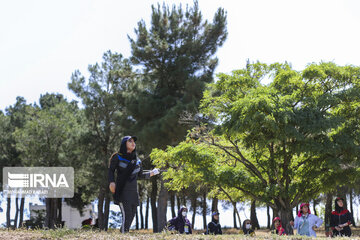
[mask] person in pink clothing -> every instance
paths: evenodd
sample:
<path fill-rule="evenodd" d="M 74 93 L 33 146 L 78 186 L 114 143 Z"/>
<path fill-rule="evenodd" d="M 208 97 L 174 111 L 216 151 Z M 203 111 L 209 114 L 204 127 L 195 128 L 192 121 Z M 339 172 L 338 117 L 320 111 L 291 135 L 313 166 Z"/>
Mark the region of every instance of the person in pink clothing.
<path fill-rule="evenodd" d="M 285 235 L 286 235 L 285 229 L 282 227 L 281 220 L 279 217 L 275 217 L 273 220 L 273 224 L 274 228 L 273 233 L 280 236 Z"/>

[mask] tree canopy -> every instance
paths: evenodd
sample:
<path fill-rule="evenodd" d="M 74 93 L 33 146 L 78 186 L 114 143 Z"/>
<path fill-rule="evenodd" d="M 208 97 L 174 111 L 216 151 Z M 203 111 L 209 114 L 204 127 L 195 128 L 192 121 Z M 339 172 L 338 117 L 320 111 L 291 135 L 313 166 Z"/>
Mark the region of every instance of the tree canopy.
<path fill-rule="evenodd" d="M 326 189 L 335 188 L 337 183 L 353 179 L 357 176 L 359 168 L 349 167 L 359 163 L 359 132 L 360 68 L 352 66 L 338 66 L 332 63 L 311 64 L 302 71 L 295 71 L 287 64 L 268 64 L 257 63 L 249 64 L 244 69 L 233 71 L 232 75 L 219 74 L 217 82 L 210 85 L 201 102 L 201 112 L 214 120 L 213 125 L 202 126 L 194 129 L 189 135 L 191 139 L 197 139 L 195 144 L 184 149 L 185 143 L 167 150 L 167 154 L 159 154 L 158 150 L 153 152 L 154 162 L 162 166 L 160 159 L 181 159 L 185 162 L 177 164 L 187 168 L 195 169 L 189 175 L 183 176 L 178 171 L 168 170 L 169 178 L 181 180 L 179 176 L 191 182 L 196 176 L 198 181 L 210 182 L 216 185 L 237 189 L 252 198 L 268 204 L 278 211 L 285 222 L 292 218 L 292 209 L 301 201 L 308 201 Z M 271 83 L 263 84 L 264 79 L 270 79 Z M 211 162 L 207 156 L 212 152 Z M 183 158 L 191 153 L 193 157 Z M 207 145 L 207 151 L 203 144 Z"/>
<path fill-rule="evenodd" d="M 174 145 L 183 140 L 189 126 L 179 124 L 179 119 L 184 112 L 197 113 L 199 102 L 206 84 L 213 81 L 213 74 L 218 61 L 214 55 L 225 40 L 227 35 L 226 24 L 226 13 L 221 7 L 216 12 L 212 23 L 204 21 L 197 2 L 191 7 L 187 7 L 185 12 L 181 6 L 170 8 L 164 4 L 162 8 L 158 3 L 157 7 L 152 6 L 151 25 L 148 29 L 144 21 L 140 21 L 135 31 L 136 39 L 129 37 L 132 53 L 131 59 L 132 63 L 139 66 L 139 77 L 128 101 L 127 105 L 132 117 L 136 120 L 135 125 L 136 132 L 141 138 L 145 148 L 149 153 L 154 146 L 164 148 L 168 145 Z"/>

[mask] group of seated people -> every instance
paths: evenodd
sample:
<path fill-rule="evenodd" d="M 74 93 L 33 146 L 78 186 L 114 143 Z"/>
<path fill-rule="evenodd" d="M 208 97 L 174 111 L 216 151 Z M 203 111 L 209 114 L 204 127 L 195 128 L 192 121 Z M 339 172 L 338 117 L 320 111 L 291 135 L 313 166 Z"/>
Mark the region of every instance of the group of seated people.
<path fill-rule="evenodd" d="M 174 231 L 181 234 L 192 234 L 192 228 L 189 220 L 187 217 L 188 209 L 184 206 L 179 209 L 178 214 L 177 216 L 168 221 L 167 226 L 167 230 L 172 231 Z M 210 222 L 208 223 L 206 231 L 204 234 L 213 234 L 215 235 L 222 234 L 222 230 L 221 226 L 219 222 L 219 212 L 216 211 L 212 213 L 212 218 Z M 243 233 L 247 235 L 254 235 L 254 231 L 251 227 L 250 219 L 246 219 L 243 223 Z"/>
<path fill-rule="evenodd" d="M 273 220 L 273 228 L 271 233 L 281 236 L 284 235 L 292 234 L 292 229 L 296 229 L 297 234 L 299 235 L 316 237 L 315 229 L 319 228 L 322 224 L 323 220 L 315 215 L 311 214 L 308 203 L 302 203 L 299 210 L 294 222 L 293 220 L 288 223 L 291 232 L 286 232 L 279 217 L 275 217 Z M 351 236 L 351 231 L 350 226 L 353 222 L 350 212 L 344 207 L 344 198 L 335 198 L 335 211 L 332 212 L 330 224 L 333 236 Z M 171 231 L 176 231 L 179 233 L 192 234 L 192 230 L 190 222 L 187 218 L 188 209 L 185 207 L 181 207 L 178 213 L 178 216 L 168 221 L 167 225 L 167 229 Z M 213 212 L 211 222 L 208 223 L 206 232 L 203 234 L 222 234 L 222 230 L 219 221 L 219 212 Z M 250 220 L 248 218 L 243 222 L 242 229 L 243 234 L 253 236 L 255 233 Z"/>

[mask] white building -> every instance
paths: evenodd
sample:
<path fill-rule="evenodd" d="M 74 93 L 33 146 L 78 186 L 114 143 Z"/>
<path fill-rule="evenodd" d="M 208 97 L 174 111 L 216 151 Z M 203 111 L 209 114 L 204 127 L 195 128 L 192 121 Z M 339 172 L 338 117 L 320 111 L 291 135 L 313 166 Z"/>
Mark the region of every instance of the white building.
<path fill-rule="evenodd" d="M 71 229 L 81 228 L 82 224 L 81 226 L 82 221 L 86 220 L 87 219 L 92 218 L 93 220 L 92 224 L 96 223 L 94 222 L 96 218 L 96 217 L 94 213 L 94 209 L 92 204 L 90 204 L 84 207 L 83 211 L 83 215 L 81 215 L 79 211 L 75 208 L 72 207 L 65 202 L 62 202 L 62 220 L 65 221 L 64 227 Z M 30 213 L 30 217 L 36 217 L 36 212 L 35 214 L 34 210 L 46 210 L 46 206 L 44 205 L 36 205 L 38 204 L 33 205 L 30 203 L 29 207 Z"/>

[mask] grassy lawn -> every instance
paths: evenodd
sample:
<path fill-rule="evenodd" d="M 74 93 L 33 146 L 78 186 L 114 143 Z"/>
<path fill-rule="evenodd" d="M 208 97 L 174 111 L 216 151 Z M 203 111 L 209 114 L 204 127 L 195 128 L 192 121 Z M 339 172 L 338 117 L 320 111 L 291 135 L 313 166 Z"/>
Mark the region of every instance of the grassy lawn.
<path fill-rule="evenodd" d="M 48 230 L 27 230 L 25 229 L 9 230 L 2 228 L 0 231 L 0 239 L 73 239 L 113 239 L 136 240 L 136 239 L 143 240 L 163 240 L 192 239 L 198 240 L 213 239 L 222 239 L 224 240 L 241 239 L 309 239 L 310 238 L 295 236 L 280 237 L 270 234 L 269 230 L 266 229 L 256 230 L 256 236 L 252 237 L 247 237 L 239 233 L 239 230 L 233 229 L 224 229 L 224 235 L 216 236 L 202 235 L 203 231 L 195 231 L 193 235 L 182 235 L 166 233 L 159 233 L 155 234 L 151 233 L 151 230 L 133 230 L 129 233 L 125 234 L 121 234 L 118 229 L 110 229 L 108 232 L 95 230 L 77 230 L 62 228 L 64 229 Z M 353 228 L 354 235 L 350 239 L 360 239 L 360 228 L 355 229 Z M 317 232 L 318 238 L 325 238 L 325 233 L 321 229 Z M 346 240 L 350 238 L 342 238 Z"/>

